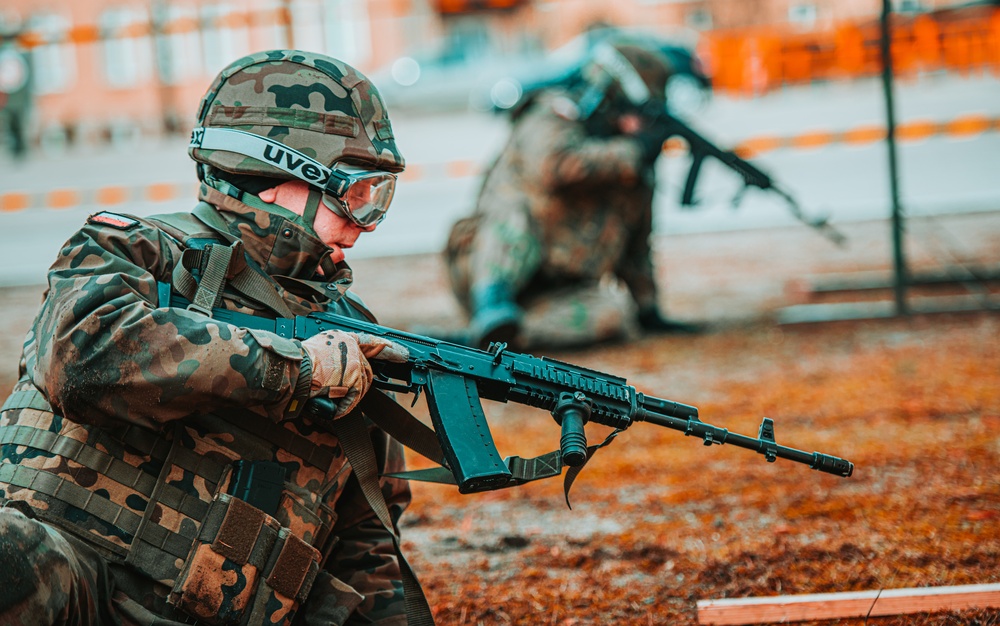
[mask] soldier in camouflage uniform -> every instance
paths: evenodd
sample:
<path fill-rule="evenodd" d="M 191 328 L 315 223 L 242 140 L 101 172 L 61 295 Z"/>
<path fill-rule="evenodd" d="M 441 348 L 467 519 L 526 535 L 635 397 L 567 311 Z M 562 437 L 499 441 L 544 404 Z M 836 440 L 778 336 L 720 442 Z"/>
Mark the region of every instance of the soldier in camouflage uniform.
<path fill-rule="evenodd" d="M 631 43 L 602 44 L 584 70 L 582 85 L 575 89 L 557 88 L 544 90 L 515 113 L 509 141 L 486 174 L 474 214 L 454 224 L 445 250 L 453 292 L 470 318 L 469 337 L 455 338 L 485 347 L 492 341 L 505 341 L 523 348 L 537 345 L 574 346 L 630 336 L 641 328 L 648 331 L 690 331 L 694 327 L 665 319 L 660 315 L 650 248 L 655 163 L 667 134 L 665 129 L 649 124 L 639 112 L 665 106 L 665 86 L 670 73 L 669 61 L 658 52 Z"/>
<path fill-rule="evenodd" d="M 18 42 L 19 32 L 10 33 L 0 33 L 0 139 L 7 144 L 13 157 L 19 160 L 27 158 L 29 143 L 29 122 L 33 107 L 32 71 L 30 55 Z"/>
<path fill-rule="evenodd" d="M 334 431 L 366 407 L 363 399 L 372 382 L 371 358 L 405 359 L 402 345 L 334 330 L 300 342 L 273 332 L 243 329 L 210 316 L 222 309 L 271 318 L 325 311 L 373 319 L 348 289 L 353 279 L 343 254 L 362 232 L 372 231 L 387 209 L 397 174 L 404 168 L 382 100 L 374 86 L 354 68 L 332 58 L 295 51 L 271 51 L 242 58 L 221 72 L 202 102 L 189 153 L 198 164 L 201 202 L 189 213 L 139 217 L 106 212 L 95 214 L 68 240 L 48 274 L 48 290 L 25 343 L 18 382 L 0 418 L 0 624 L 405 624 L 411 597 L 406 565 L 399 555 L 396 523 L 411 498 L 407 482 L 383 475 L 404 469 L 401 445 L 361 418 L 359 432 L 371 437 L 374 496 L 366 492 Z M 335 414 L 313 419 L 302 415 L 307 401 L 320 395 L 334 400 Z"/>

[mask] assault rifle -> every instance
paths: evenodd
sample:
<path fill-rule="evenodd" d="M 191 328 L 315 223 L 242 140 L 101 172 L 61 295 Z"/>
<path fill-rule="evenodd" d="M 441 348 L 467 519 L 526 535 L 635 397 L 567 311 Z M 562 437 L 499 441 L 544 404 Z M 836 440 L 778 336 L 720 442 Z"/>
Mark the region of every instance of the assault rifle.
<path fill-rule="evenodd" d="M 376 390 L 414 394 L 413 403 L 425 390 L 433 432 L 387 396 L 374 390 L 365 395 L 368 416 L 397 440 L 440 463 L 443 467 L 407 473 L 406 477 L 456 484 L 462 494 L 504 488 L 560 474 L 563 466 L 569 466 L 567 490 L 575 474 L 598 448 L 611 442 L 613 437 L 636 422 L 647 422 L 702 439 L 706 446 L 729 444 L 762 453 L 769 463 L 781 458 L 809 465 L 813 469 L 845 477 L 851 476 L 855 465 L 846 460 L 818 452 L 806 452 L 775 443 L 773 421 L 764 417 L 757 438 L 734 433 L 699 420 L 697 407 L 640 393 L 623 378 L 551 359 L 508 351 L 505 344 L 492 344 L 487 352 L 331 313 L 315 313 L 308 316 L 273 320 L 215 308 L 214 318 L 239 326 L 269 330 L 285 337 L 304 339 L 328 329 L 381 336 L 406 346 L 410 355 L 404 364 L 372 359 Z M 560 449 L 536 459 L 500 458 L 482 408 L 481 399 L 519 403 L 549 411 L 561 427 Z M 602 444 L 588 446 L 584 426 L 589 421 L 616 429 Z M 329 400 L 313 399 L 304 410 L 321 421 L 334 413 Z M 394 413 L 409 416 L 409 421 L 385 416 Z"/>
<path fill-rule="evenodd" d="M 847 238 L 829 223 L 826 217 L 807 216 L 793 197 L 777 185 L 769 175 L 731 151 L 723 150 L 701 135 L 681 120 L 660 109 L 654 114 L 664 117 L 671 136 L 680 136 L 688 145 L 692 160 L 686 179 L 681 198 L 681 206 L 695 206 L 694 192 L 701 167 L 706 157 L 713 157 L 740 175 L 743 179 L 744 185 L 731 200 L 734 208 L 739 206 L 746 192 L 751 186 L 774 192 L 784 200 L 793 216 L 805 224 L 817 230 L 837 245 L 843 245 Z"/>

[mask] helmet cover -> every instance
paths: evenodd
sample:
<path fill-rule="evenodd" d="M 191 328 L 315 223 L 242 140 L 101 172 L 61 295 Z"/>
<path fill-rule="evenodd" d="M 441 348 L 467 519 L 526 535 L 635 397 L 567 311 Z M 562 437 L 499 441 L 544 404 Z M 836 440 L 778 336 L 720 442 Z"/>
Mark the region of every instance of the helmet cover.
<path fill-rule="evenodd" d="M 666 102 L 666 85 L 673 71 L 671 64 L 667 57 L 652 45 L 622 39 L 615 41 L 605 41 L 596 45 L 583 71 L 584 80 L 593 87 L 603 91 L 605 100 L 635 107 L 640 107 L 651 101 Z"/>
<path fill-rule="evenodd" d="M 311 157 L 325 165 L 343 162 L 396 173 L 404 170 L 405 162 L 396 145 L 385 104 L 375 86 L 360 72 L 348 64 L 324 55 L 294 50 L 271 50 L 243 57 L 222 70 L 203 98 L 198 112 L 197 125 L 202 128 L 223 128 L 240 130 L 270 139 Z M 188 153 L 194 160 L 231 173 L 294 180 L 296 176 L 265 161 L 232 151 L 191 146 Z M 282 151 L 276 150 L 271 154 L 278 156 Z"/>

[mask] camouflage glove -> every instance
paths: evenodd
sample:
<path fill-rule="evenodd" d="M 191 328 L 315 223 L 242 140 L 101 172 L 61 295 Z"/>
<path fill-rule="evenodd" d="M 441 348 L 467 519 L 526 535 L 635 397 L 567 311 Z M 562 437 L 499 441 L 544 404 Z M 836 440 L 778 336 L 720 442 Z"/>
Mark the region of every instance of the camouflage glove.
<path fill-rule="evenodd" d="M 372 384 L 373 374 L 369 359 L 377 358 L 397 362 L 404 362 L 408 356 L 408 350 L 403 346 L 389 340 L 369 335 L 332 330 L 318 334 L 302 342 L 303 348 L 309 356 L 312 366 L 312 377 L 310 397 L 325 396 L 335 400 L 336 410 L 333 417 L 337 418 L 353 410 Z"/>

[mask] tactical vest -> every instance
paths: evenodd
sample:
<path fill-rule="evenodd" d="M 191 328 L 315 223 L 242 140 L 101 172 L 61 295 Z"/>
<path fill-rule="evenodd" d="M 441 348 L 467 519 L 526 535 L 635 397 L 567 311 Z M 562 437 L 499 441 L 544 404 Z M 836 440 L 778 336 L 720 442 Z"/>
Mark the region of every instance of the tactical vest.
<path fill-rule="evenodd" d="M 128 565 L 171 589 L 170 602 L 197 620 L 213 624 L 264 623 L 289 624 L 337 540 L 330 535 L 337 515 L 325 501 L 334 502 L 348 475 L 345 457 L 335 436 L 292 420 L 278 424 L 245 410 L 190 417 L 156 432 L 128 424 L 99 426 L 75 423 L 54 413 L 46 398 L 26 379 L 21 380 L 0 411 L 0 501 L 25 501 L 39 518 L 86 541 L 110 560 Z M 187 257 L 199 263 L 193 268 L 179 262 L 169 285 L 161 286 L 159 306 L 169 306 L 170 294 L 185 290 L 190 301 L 210 301 L 210 307 L 231 296 L 224 288 L 226 280 L 235 281 L 245 259 L 232 260 L 221 281 L 209 257 L 229 247 L 215 231 L 187 214 L 145 219 L 181 243 Z M 337 292 L 326 310 L 349 316 L 371 318 L 361 305 Z M 236 495 L 262 491 L 245 489 L 249 480 L 272 496 L 254 506 Z"/>

